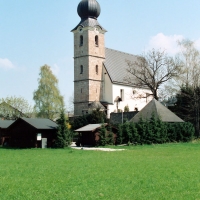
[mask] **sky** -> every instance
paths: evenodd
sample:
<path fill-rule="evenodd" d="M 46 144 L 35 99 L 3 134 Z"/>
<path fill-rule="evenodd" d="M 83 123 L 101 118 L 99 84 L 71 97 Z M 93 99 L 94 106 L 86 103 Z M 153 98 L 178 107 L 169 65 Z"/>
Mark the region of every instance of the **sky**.
<path fill-rule="evenodd" d="M 32 105 L 34 105 L 33 97 L 33 93 L 38 87 L 38 82 L 40 67 L 46 64 L 50 66 L 54 74 L 59 79 L 59 89 L 65 100 L 66 106 L 70 105 L 70 100 L 73 95 L 74 88 L 73 83 L 74 76 L 73 71 L 73 33 L 70 31 L 80 22 L 80 18 L 77 13 L 77 6 L 81 0 L 0 0 L 0 99 L 9 96 L 23 97 Z M 105 36 L 105 41 L 106 47 L 117 50 L 133 54 L 138 55 L 153 48 L 158 48 L 165 49 L 169 55 L 174 55 L 178 52 L 177 41 L 186 38 L 196 42 L 196 46 L 200 49 L 200 1 L 198 0 L 135 0 L 98 0 L 101 7 L 101 13 L 98 19 L 99 23 L 108 31 Z"/>

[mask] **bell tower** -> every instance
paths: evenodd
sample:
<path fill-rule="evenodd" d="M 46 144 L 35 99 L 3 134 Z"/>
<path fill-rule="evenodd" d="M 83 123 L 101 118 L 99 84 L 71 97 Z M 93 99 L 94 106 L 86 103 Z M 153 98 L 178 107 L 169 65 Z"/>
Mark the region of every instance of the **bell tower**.
<path fill-rule="evenodd" d="M 102 75 L 103 67 L 103 63 L 105 59 L 105 46 L 104 35 L 106 31 L 98 22 L 97 19 L 100 14 L 101 9 L 99 3 L 95 0 L 82 0 L 78 6 L 77 11 L 81 19 L 80 23 L 71 31 L 74 33 L 74 115 L 81 115 L 87 112 L 89 104 L 95 101 L 100 102 L 103 98 L 103 85 L 102 81 L 103 73 Z"/>

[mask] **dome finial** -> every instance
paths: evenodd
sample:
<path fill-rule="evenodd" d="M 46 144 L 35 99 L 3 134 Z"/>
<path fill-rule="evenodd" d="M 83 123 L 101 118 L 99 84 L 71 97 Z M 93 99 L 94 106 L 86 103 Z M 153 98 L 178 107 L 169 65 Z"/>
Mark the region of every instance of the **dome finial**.
<path fill-rule="evenodd" d="M 97 19 L 100 14 L 101 9 L 99 3 L 95 0 L 82 0 L 79 4 L 77 10 L 78 13 L 82 20 L 83 19 L 89 18 L 93 18 Z"/>

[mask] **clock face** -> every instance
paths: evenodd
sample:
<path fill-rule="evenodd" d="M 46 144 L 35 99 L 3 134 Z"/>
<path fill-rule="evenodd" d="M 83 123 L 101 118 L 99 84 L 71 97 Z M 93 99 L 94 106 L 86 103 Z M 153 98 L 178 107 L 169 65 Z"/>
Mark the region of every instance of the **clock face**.
<path fill-rule="evenodd" d="M 78 29 L 81 34 L 83 32 L 83 28 L 81 27 L 78 28 Z"/>
<path fill-rule="evenodd" d="M 96 33 L 99 33 L 99 28 L 96 27 L 95 30 Z"/>

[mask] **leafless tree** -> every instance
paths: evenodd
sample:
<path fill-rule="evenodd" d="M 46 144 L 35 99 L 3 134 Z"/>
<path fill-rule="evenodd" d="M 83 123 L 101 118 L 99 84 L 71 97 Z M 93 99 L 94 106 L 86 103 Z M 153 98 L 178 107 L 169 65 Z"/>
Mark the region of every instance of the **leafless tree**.
<path fill-rule="evenodd" d="M 184 86 L 189 86 L 194 88 L 200 86 L 200 52 L 196 49 L 195 44 L 195 42 L 187 39 L 185 39 L 181 41 L 178 41 L 178 44 L 180 48 L 180 52 L 178 55 L 182 63 L 182 69 L 181 67 L 182 75 L 183 76 L 176 77 L 179 79 L 177 79 L 179 86 L 186 85 Z"/>
<path fill-rule="evenodd" d="M 126 82 L 132 85 L 137 88 L 145 88 L 150 89 L 154 98 L 158 100 L 158 91 L 159 87 L 169 80 L 179 75 L 181 63 L 179 59 L 177 58 L 178 57 L 174 58 L 168 56 L 165 51 L 157 50 L 153 49 L 145 53 L 141 56 L 138 56 L 135 61 L 133 61 L 127 60 L 127 75 L 124 79 Z"/>
<path fill-rule="evenodd" d="M 199 125 L 200 117 L 200 53 L 195 46 L 195 42 L 187 39 L 185 39 L 181 41 L 178 41 L 178 44 L 181 50 L 179 54 L 178 55 L 182 63 L 182 69 L 181 67 L 182 75 L 182 76 L 177 77 L 176 81 L 181 88 L 182 86 L 182 91 L 186 90 L 191 91 L 188 96 L 187 92 L 181 92 L 182 98 L 186 98 L 189 99 L 188 104 L 190 105 L 183 105 L 184 109 L 187 107 L 188 108 L 187 113 L 191 113 L 192 120 L 195 126 L 196 134 L 199 138 L 200 134 L 200 123 Z"/>

